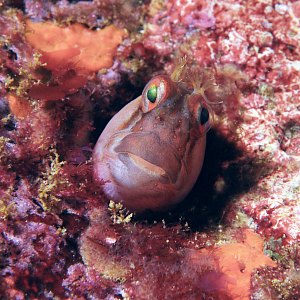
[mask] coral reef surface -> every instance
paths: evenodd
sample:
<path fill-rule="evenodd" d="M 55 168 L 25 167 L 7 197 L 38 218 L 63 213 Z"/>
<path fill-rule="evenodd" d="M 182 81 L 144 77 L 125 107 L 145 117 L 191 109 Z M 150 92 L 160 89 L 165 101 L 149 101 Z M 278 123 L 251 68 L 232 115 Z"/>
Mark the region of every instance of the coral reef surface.
<path fill-rule="evenodd" d="M 50 0 L 0 0 L 0 285 L 0 299 L 240 299 L 274 299 L 295 300 L 300 298 L 300 1 L 284 0 L 215 1 L 201 0 L 104 0 L 84 1 Z M 180 57 L 185 57 L 213 76 L 204 78 L 203 86 L 224 86 L 222 93 L 211 94 L 206 88 L 206 96 L 215 115 L 213 127 L 208 133 L 205 161 L 196 185 L 184 201 L 170 211 L 135 215 L 105 197 L 100 184 L 93 180 L 92 150 L 100 134 L 111 117 L 131 100 L 139 96 L 150 78 L 158 74 L 171 74 Z"/>

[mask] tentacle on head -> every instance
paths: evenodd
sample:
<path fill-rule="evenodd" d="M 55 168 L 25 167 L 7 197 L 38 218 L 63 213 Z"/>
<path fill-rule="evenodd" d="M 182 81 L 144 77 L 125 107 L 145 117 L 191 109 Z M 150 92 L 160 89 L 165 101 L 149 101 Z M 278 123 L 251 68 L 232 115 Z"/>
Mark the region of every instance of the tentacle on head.
<path fill-rule="evenodd" d="M 175 82 L 181 82 L 184 80 L 188 65 L 188 59 L 187 55 L 184 55 L 184 56 L 177 59 L 175 65 L 175 67 L 170 77 L 171 77 L 171 80 Z"/>
<path fill-rule="evenodd" d="M 208 97 L 206 95 L 206 91 L 211 89 L 217 86 L 216 82 L 215 81 L 215 77 L 211 69 L 206 69 L 206 68 L 202 70 L 201 71 L 199 67 L 195 67 L 190 69 L 189 74 L 189 79 L 193 88 L 193 92 L 194 94 L 198 94 L 205 100 L 206 104 L 213 105 L 217 105 L 222 103 L 222 101 L 210 101 Z"/>

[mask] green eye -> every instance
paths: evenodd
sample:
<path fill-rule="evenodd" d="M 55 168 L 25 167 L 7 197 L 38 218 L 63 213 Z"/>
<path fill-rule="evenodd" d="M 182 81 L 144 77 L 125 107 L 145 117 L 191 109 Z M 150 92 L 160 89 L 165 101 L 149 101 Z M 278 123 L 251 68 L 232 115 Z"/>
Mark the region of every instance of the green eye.
<path fill-rule="evenodd" d="M 156 101 L 157 97 L 157 87 L 158 86 L 154 85 L 148 89 L 147 94 L 147 99 L 152 103 L 154 103 Z"/>

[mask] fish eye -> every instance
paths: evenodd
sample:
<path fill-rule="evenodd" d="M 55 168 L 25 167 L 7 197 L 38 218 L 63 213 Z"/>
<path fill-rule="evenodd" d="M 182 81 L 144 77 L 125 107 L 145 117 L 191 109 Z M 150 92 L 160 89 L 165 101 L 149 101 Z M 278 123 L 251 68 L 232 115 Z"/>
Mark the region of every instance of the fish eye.
<path fill-rule="evenodd" d="M 211 112 L 210 108 L 202 104 L 203 105 L 200 105 L 197 111 L 197 120 L 199 125 L 199 129 L 201 134 L 207 133 L 210 128 L 211 128 L 214 116 L 212 110 Z"/>
<path fill-rule="evenodd" d="M 154 103 L 156 101 L 157 97 L 157 86 L 155 85 L 152 86 L 151 85 L 147 92 L 147 99 L 152 103 Z"/>
<path fill-rule="evenodd" d="M 142 111 L 145 113 L 150 111 L 155 108 L 164 101 L 170 96 L 171 89 L 170 80 L 168 80 L 167 76 L 161 75 L 160 75 L 151 79 L 146 86 L 142 94 Z"/>
<path fill-rule="evenodd" d="M 208 109 L 204 107 L 200 107 L 198 113 L 198 120 L 201 125 L 202 125 L 206 124 L 209 120 L 209 115 L 210 117 Z"/>

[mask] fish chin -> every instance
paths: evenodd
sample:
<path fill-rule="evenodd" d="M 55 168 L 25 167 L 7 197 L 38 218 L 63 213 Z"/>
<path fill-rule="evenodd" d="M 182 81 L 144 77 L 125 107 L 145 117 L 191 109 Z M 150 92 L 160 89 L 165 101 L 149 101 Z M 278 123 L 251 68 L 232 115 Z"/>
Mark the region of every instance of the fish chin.
<path fill-rule="evenodd" d="M 140 158 L 131 155 L 123 154 L 118 154 L 113 158 L 111 158 L 99 167 L 97 177 L 102 179 L 104 192 L 108 199 L 112 199 L 116 202 L 122 202 L 126 208 L 136 212 L 140 212 L 149 209 L 154 211 L 159 210 L 163 210 L 171 205 L 178 202 L 177 196 L 179 191 L 176 185 L 171 183 L 164 170 L 152 165 Z"/>

